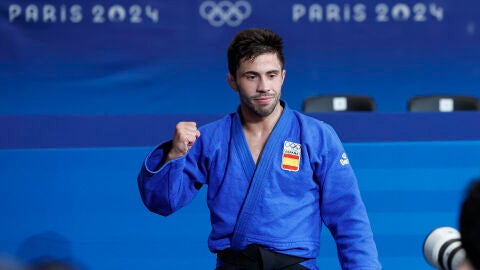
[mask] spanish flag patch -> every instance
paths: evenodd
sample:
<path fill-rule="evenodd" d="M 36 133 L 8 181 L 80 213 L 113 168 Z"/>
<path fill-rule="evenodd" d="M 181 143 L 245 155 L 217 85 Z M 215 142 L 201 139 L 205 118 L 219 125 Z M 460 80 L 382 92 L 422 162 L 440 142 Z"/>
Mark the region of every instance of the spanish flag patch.
<path fill-rule="evenodd" d="M 294 171 L 298 171 L 300 162 L 301 146 L 300 144 L 287 141 L 285 141 L 284 144 L 282 159 L 282 163 L 281 166 L 283 170 Z"/>

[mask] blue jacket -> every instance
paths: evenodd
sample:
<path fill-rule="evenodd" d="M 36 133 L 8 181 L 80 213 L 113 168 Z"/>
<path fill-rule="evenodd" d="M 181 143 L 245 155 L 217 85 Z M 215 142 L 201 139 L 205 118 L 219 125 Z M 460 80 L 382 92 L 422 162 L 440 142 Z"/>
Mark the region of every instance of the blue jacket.
<path fill-rule="evenodd" d="M 242 129 L 239 112 L 233 113 L 199 128 L 201 135 L 186 155 L 170 161 L 158 168 L 171 146 L 171 141 L 162 143 L 147 156 L 138 178 L 139 189 L 144 203 L 151 211 L 166 216 L 179 209 L 191 201 L 202 185 L 208 185 L 207 202 L 211 215 L 212 229 L 208 242 L 210 250 L 214 252 L 228 248 L 242 249 L 251 244 L 260 244 L 276 252 L 307 258 L 303 265 L 311 269 L 317 269 L 315 259 L 318 255 L 322 222 L 328 227 L 336 242 L 339 259 L 343 269 L 380 269 L 377 253 L 365 207 L 360 196 L 356 178 L 340 141 L 334 130 L 325 123 L 290 109 L 283 101 L 284 110 L 269 138 L 256 166 L 250 152 Z"/>

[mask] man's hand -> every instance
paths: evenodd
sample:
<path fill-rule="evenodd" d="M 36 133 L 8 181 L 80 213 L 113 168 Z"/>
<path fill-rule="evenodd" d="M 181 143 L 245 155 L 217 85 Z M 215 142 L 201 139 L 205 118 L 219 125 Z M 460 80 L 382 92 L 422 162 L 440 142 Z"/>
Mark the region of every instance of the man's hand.
<path fill-rule="evenodd" d="M 195 122 L 179 122 L 176 126 L 172 144 L 172 148 L 168 154 L 167 161 L 180 157 L 185 155 L 195 142 L 200 135 L 200 133 L 197 128 Z"/>

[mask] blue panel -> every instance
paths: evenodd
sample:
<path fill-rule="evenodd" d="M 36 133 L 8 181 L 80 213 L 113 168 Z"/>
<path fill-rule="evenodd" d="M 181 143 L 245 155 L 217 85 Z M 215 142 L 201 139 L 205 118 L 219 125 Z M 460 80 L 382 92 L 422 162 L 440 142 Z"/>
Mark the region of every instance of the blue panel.
<path fill-rule="evenodd" d="M 107 147 L 138 146 L 152 146 L 171 138 L 177 121 L 195 121 L 199 127 L 222 117 L 218 115 L 191 115 L 181 114 L 177 115 L 105 115 L 101 116 L 83 115 L 63 115 L 41 116 L 36 115 L 6 116 L 0 116 L 0 125 L 5 129 L 0 134 L 0 149 L 37 148 Z M 480 140 L 480 125 L 469 124 L 480 122 L 480 112 L 456 112 L 454 113 L 322 113 L 310 115 L 333 126 L 343 142 L 380 142 Z"/>
<path fill-rule="evenodd" d="M 480 61 L 479 2 L 475 0 L 456 1 L 452 0 L 419 1 L 415 0 L 362 1 L 345 0 L 319 1 L 312 0 L 286 1 L 272 1 L 147 0 L 135 1 L 75 0 L 41 1 L 12 0 L 0 2 L 0 79 L 1 85 L 0 114 L 121 114 L 144 113 L 228 113 L 238 104 L 238 98 L 226 82 L 226 49 L 234 34 L 241 29 L 249 27 L 270 27 L 284 37 L 287 74 L 283 95 L 293 108 L 300 109 L 302 100 L 307 96 L 323 93 L 346 93 L 371 95 L 376 100 L 378 110 L 388 112 L 405 112 L 408 98 L 416 94 L 451 93 L 478 95 L 480 84 L 478 65 Z"/>
<path fill-rule="evenodd" d="M 0 211 L 3 217 L 0 226 L 0 253 L 9 253 L 25 261 L 42 255 L 67 259 L 86 269 L 214 269 L 215 257 L 207 250 L 207 238 L 210 228 L 204 187 L 193 202 L 173 215 L 166 218 L 151 213 L 142 205 L 136 184 L 136 177 L 142 161 L 150 149 L 146 147 L 126 148 L 43 149 L 29 150 L 1 150 L 0 191 Z M 382 263 L 385 269 L 424 269 L 428 267 L 422 255 L 422 245 L 425 237 L 433 229 L 440 226 L 457 226 L 458 211 L 466 185 L 474 178 L 480 176 L 480 141 L 458 142 L 347 143 L 346 148 L 357 175 L 362 195 L 367 207 Z M 339 269 L 335 245 L 328 231 L 324 229 L 318 265 L 326 269 Z"/>

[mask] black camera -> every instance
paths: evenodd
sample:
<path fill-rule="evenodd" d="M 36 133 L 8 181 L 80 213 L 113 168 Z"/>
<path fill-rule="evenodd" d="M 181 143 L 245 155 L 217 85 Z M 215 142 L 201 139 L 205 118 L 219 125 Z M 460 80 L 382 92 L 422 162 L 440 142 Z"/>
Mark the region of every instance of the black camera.
<path fill-rule="evenodd" d="M 438 269 L 447 270 L 456 270 L 461 263 L 465 260 L 466 256 L 465 250 L 462 248 L 461 241 L 461 235 L 457 229 L 450 227 L 438 227 L 428 234 L 424 242 L 423 249 L 423 254 L 427 262 L 432 266 Z"/>

